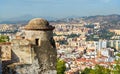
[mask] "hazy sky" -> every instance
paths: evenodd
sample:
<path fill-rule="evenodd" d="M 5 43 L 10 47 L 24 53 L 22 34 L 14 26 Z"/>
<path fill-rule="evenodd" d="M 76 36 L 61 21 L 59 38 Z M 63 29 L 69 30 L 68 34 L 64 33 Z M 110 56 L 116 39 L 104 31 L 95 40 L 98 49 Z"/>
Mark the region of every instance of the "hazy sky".
<path fill-rule="evenodd" d="M 96 15 L 100 15 L 105 14 L 103 15 L 114 14 L 120 14 L 120 0 L 0 0 L 0 18 L 5 18 L 18 17 L 24 15 L 42 16 L 47 16 L 58 17 L 75 16 L 83 16 Z"/>

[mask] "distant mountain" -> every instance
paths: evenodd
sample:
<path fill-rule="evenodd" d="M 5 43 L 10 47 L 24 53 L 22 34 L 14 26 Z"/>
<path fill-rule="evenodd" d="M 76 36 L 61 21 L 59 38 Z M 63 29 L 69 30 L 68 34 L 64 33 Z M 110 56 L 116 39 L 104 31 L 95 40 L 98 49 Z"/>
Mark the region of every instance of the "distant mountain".
<path fill-rule="evenodd" d="M 9 18 L 2 21 L 0 21 L 0 24 L 27 24 L 29 20 L 33 19 L 34 18 L 43 18 L 48 20 L 49 21 L 56 20 L 56 18 L 52 17 L 48 17 L 38 16 L 38 17 L 30 15 L 26 15 L 22 16 L 13 18 Z"/>
<path fill-rule="evenodd" d="M 90 23 L 99 22 L 100 22 L 101 27 L 108 29 L 106 28 L 110 29 L 109 28 L 113 29 L 111 28 L 116 29 L 120 29 L 120 15 L 114 14 L 110 15 L 99 15 L 95 16 L 85 17 L 83 20 Z"/>
<path fill-rule="evenodd" d="M 114 14 L 110 15 L 99 15 L 86 17 L 83 19 L 87 22 L 102 22 L 100 23 L 104 22 L 108 22 L 112 23 L 120 21 L 120 15 Z"/>
<path fill-rule="evenodd" d="M 34 18 L 42 18 L 46 19 L 50 22 L 59 23 L 79 23 L 81 18 L 84 22 L 85 21 L 89 23 L 99 22 L 103 25 L 107 25 L 105 24 L 109 25 L 107 24 L 112 25 L 119 25 L 120 23 L 120 15 L 114 14 L 110 15 L 101 15 L 91 16 L 87 17 L 87 16 L 82 17 L 76 16 L 70 16 L 63 18 L 58 18 L 60 19 L 56 18 L 47 16 L 47 17 L 42 16 L 38 16 L 26 15 L 18 17 L 5 19 L 6 20 L 1 21 L 0 24 L 27 24 L 29 20 L 33 19 Z"/>
<path fill-rule="evenodd" d="M 88 16 L 81 17 L 77 16 L 70 16 L 65 18 L 59 19 L 58 19 L 55 21 L 52 22 L 59 23 L 79 23 L 80 21 L 81 20 L 82 20 L 88 23 L 93 23 L 98 22 L 102 25 L 106 25 L 106 23 L 108 27 L 108 23 L 110 25 L 119 25 L 120 23 L 120 15 L 114 14 L 110 15 L 102 15 L 90 16 L 86 17 Z"/>

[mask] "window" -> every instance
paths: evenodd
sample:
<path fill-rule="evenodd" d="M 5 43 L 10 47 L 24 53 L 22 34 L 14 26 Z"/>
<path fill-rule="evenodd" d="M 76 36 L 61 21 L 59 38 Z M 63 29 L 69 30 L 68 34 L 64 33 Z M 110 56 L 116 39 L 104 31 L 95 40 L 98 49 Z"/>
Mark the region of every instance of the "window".
<path fill-rule="evenodd" d="M 35 44 L 38 45 L 39 45 L 39 39 L 35 39 Z"/>
<path fill-rule="evenodd" d="M 22 39 L 25 39 L 25 37 L 22 37 Z"/>

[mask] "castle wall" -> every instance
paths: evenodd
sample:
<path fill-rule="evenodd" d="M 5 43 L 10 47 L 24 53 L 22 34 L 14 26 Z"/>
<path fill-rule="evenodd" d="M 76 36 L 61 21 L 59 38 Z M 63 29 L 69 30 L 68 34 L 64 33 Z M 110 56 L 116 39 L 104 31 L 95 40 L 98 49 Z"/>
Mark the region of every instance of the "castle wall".
<path fill-rule="evenodd" d="M 27 64 L 32 64 L 32 46 L 31 46 L 29 41 L 24 39 L 14 39 L 16 40 L 12 40 L 12 46 L 11 44 L 12 48 L 12 61 L 16 63 Z"/>
<path fill-rule="evenodd" d="M 50 40 L 51 37 L 52 39 L 52 33 L 53 35 L 52 31 L 44 31 L 30 30 L 26 30 L 25 32 L 26 36 L 25 34 L 25 39 L 27 39 L 31 40 L 31 43 L 32 41 L 34 45 L 35 43 L 35 39 L 39 39 L 39 45 L 40 43 L 41 45 L 40 40 Z"/>
<path fill-rule="evenodd" d="M 8 73 L 11 74 L 57 74 L 56 67 L 57 57 L 57 53 L 54 39 L 53 38 L 53 34 L 52 29 L 53 31 L 54 27 L 50 26 L 48 22 L 46 20 L 38 18 L 31 20 L 27 26 L 26 26 L 24 31 L 21 32 L 23 33 L 20 33 L 21 38 L 16 39 L 12 40 L 11 44 L 12 50 L 12 59 L 13 63 L 9 65 L 8 64 L 9 69 Z M 17 63 L 19 64 L 16 64 Z"/>
<path fill-rule="evenodd" d="M 11 43 L 0 43 L 0 48 L 1 60 L 4 61 L 11 60 Z"/>

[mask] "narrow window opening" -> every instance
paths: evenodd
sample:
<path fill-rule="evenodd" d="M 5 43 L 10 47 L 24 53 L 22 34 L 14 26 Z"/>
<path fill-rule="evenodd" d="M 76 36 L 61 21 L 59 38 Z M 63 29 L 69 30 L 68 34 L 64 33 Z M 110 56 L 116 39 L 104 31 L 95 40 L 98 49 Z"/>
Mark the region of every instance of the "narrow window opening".
<path fill-rule="evenodd" d="M 22 39 L 25 39 L 25 37 L 22 37 Z"/>
<path fill-rule="evenodd" d="M 39 39 L 35 39 L 36 46 L 37 45 L 39 45 Z"/>

